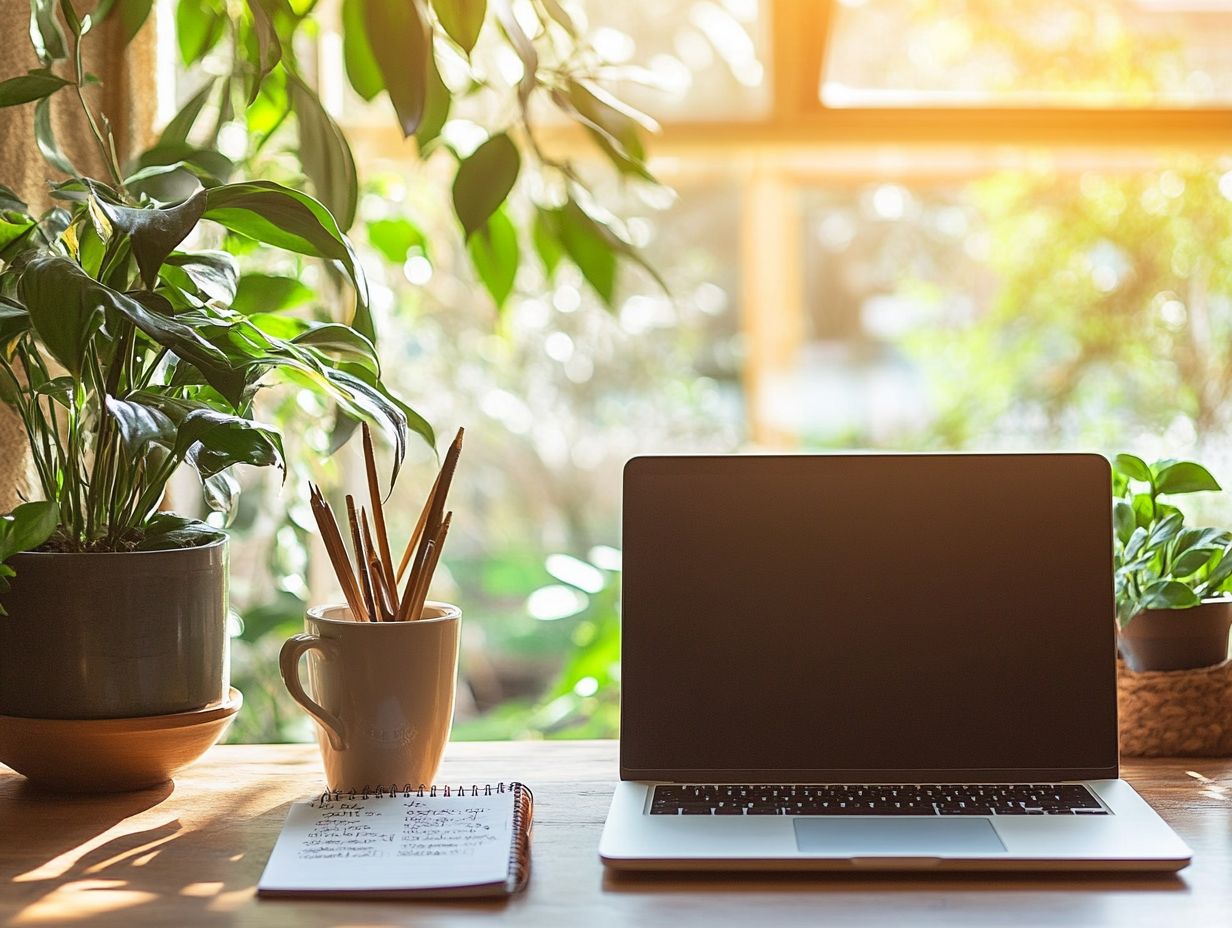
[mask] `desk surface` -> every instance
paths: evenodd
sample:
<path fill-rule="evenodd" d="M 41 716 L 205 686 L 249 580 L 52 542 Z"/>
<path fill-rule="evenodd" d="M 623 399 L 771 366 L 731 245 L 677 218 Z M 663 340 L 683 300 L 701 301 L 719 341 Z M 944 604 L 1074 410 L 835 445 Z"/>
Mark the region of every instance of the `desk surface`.
<path fill-rule="evenodd" d="M 733 925 L 1036 925 L 1225 925 L 1232 910 L 1232 760 L 1145 761 L 1127 764 L 1124 773 L 1196 852 L 1193 865 L 1176 876 L 982 876 L 634 875 L 605 873 L 595 852 L 616 774 L 616 745 L 610 742 L 451 744 L 439 782 L 482 782 L 518 778 L 533 786 L 536 796 L 532 878 L 526 894 L 494 903 L 256 900 L 253 890 L 291 802 L 317 791 L 322 778 L 314 746 L 217 746 L 171 786 L 111 797 L 66 797 L 38 793 L 0 766 L 0 922 L 5 925 L 170 926 L 465 925 L 586 926 L 670 924 L 674 927 Z"/>

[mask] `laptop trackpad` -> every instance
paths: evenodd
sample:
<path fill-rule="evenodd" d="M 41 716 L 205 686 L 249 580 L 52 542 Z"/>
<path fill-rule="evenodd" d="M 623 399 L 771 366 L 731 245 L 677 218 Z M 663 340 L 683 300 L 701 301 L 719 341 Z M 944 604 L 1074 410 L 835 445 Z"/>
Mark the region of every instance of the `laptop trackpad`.
<path fill-rule="evenodd" d="M 797 845 L 800 852 L 841 856 L 863 856 L 880 854 L 917 856 L 1004 853 L 1005 849 L 991 822 L 983 818 L 937 818 L 933 819 L 877 818 L 823 818 L 796 818 L 794 822 Z"/>

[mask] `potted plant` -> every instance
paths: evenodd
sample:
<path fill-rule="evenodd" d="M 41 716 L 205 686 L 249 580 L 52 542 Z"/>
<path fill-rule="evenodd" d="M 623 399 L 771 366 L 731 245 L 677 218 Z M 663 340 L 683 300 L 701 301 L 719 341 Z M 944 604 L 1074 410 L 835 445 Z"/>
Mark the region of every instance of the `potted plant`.
<path fill-rule="evenodd" d="M 236 505 L 237 484 L 228 472 L 235 464 L 284 467 L 281 435 L 255 417 L 254 399 L 260 389 L 279 379 L 327 396 L 348 418 L 372 421 L 393 441 L 396 471 L 404 450 L 409 418 L 421 432 L 427 426 L 383 387 L 371 333 L 365 282 L 349 242 L 327 209 L 306 193 L 264 180 L 223 184 L 187 163 L 122 168 L 106 122 L 86 105 L 80 46 L 92 23 L 64 3 L 71 76 L 40 69 L 0 83 L 0 107 L 39 100 L 34 119 L 41 149 L 55 168 L 73 173 L 45 126 L 48 97 L 69 87 L 93 132 L 107 179 L 73 176 L 52 190 L 60 205 L 35 216 L 13 192 L 0 186 L 0 398 L 18 412 L 33 454 L 42 501 L 24 503 L 0 519 L 0 635 L 0 715 L 53 719 L 115 718 L 183 713 L 222 699 L 227 690 L 225 536 L 217 526 L 160 510 L 168 481 L 182 464 L 197 471 L 209 508 L 226 516 Z M 229 253 L 191 247 L 200 225 L 210 223 L 236 237 L 327 260 L 355 294 L 350 324 L 231 309 L 239 274 Z M 187 180 L 192 184 L 188 196 L 163 199 Z"/>
<path fill-rule="evenodd" d="M 0 198 L 0 349 L 16 377 L 0 370 L 0 390 L 28 413 L 22 420 L 38 454 L 39 479 L 49 500 L 18 507 L 0 522 L 0 573 L 16 572 L 13 589 L 0 595 L 0 608 L 33 587 L 89 590 L 91 607 L 123 596 L 100 591 L 93 579 L 36 581 L 33 563 L 62 564 L 75 545 L 100 568 L 111 556 L 98 546 L 99 492 L 89 499 L 99 449 L 112 456 L 98 466 L 127 480 L 146 480 L 147 468 L 174 469 L 173 457 L 196 467 L 208 442 L 183 429 L 186 402 L 202 402 L 212 412 L 248 421 L 249 426 L 211 432 L 211 441 L 250 439 L 252 456 L 278 467 L 283 453 L 276 428 L 259 423 L 250 398 L 256 387 L 280 376 L 336 398 L 343 412 L 329 437 L 336 448 L 360 416 L 383 425 L 400 449 L 407 428 L 432 441 L 431 427 L 382 387 L 372 347 L 375 338 L 362 279 L 345 233 L 364 239 L 400 265 L 423 236 L 406 217 L 362 224 L 356 153 L 313 87 L 321 25 L 315 7 L 253 0 L 235 3 L 179 1 L 173 19 L 181 60 L 201 82 L 149 149 L 123 162 L 104 118 L 85 107 L 93 77 L 82 69 L 81 41 L 106 16 L 132 40 L 151 8 L 147 0 L 115 0 L 81 16 L 72 0 L 31 0 L 30 37 L 42 67 L 0 83 L 0 105 L 31 104 L 39 151 L 55 169 L 74 178 L 53 191 L 65 207 L 37 216 L 8 190 Z M 511 295 L 517 266 L 537 254 L 549 279 L 559 263 L 572 263 L 605 302 L 613 306 L 619 262 L 644 263 L 571 163 L 545 154 L 531 119 L 546 103 L 583 129 L 622 177 L 650 182 L 640 133 L 650 122 L 603 90 L 604 62 L 585 39 L 585 29 L 559 4 L 537 2 L 513 17 L 507 3 L 475 4 L 457 0 L 391 5 L 371 0 L 346 0 L 338 24 L 347 83 L 364 100 L 387 95 L 410 159 L 452 163 L 453 181 L 438 192 L 454 213 L 478 282 L 499 306 Z M 78 376 L 50 366 L 27 379 L 17 340 L 44 359 L 57 357 L 32 317 L 22 275 L 39 256 L 67 259 L 52 274 L 31 271 L 31 279 L 72 281 L 83 293 L 89 356 L 100 362 L 100 376 L 86 363 Z M 166 344 L 136 324 L 132 343 L 141 391 L 106 393 L 115 336 L 126 316 L 110 305 L 114 294 L 139 302 L 152 320 L 175 319 L 206 341 Z M 120 520 L 111 541 L 126 564 L 160 544 L 207 548 L 212 528 L 152 512 Z M 48 103 L 53 95 L 76 96 L 99 153 L 98 180 L 86 180 L 57 145 Z M 253 240 L 322 260 L 329 284 L 305 303 L 297 263 L 268 262 Z M 203 253 L 192 226 L 212 221 L 228 231 L 212 244 L 247 258 L 237 287 L 234 262 L 224 253 Z M 446 129 L 454 115 L 478 118 L 488 131 L 486 142 L 461 147 Z M 521 176 L 539 174 L 544 198 L 529 212 L 507 203 Z M 226 510 L 235 500 L 224 470 L 201 475 L 211 505 Z M 15 654 L 0 676 L 37 692 L 18 649 L 0 639 L 0 650 Z M 75 401 L 76 441 L 54 442 L 67 423 L 66 397 Z M 516 77 L 490 63 L 512 51 L 522 66 Z M 156 415 L 157 436 L 145 433 L 150 408 L 170 419 L 175 438 Z M 91 527 L 75 534 L 65 515 L 93 514 Z M 139 510 L 160 493 L 152 479 L 133 502 Z M 349 276 L 355 289 L 354 309 L 335 297 Z M 242 175 L 276 178 L 285 183 L 226 184 Z M 344 318 L 350 325 L 319 326 L 304 319 Z M 264 409 L 282 429 L 285 404 Z M 100 636 L 110 627 L 94 611 L 89 623 Z M 74 489 L 87 491 L 87 508 L 70 502 Z M 79 474 L 68 473 L 56 459 L 77 461 Z M 124 433 L 120 417 L 130 410 L 137 417 Z M 161 260 L 156 250 L 181 233 Z M 113 61 L 95 63 L 105 76 Z"/>
<path fill-rule="evenodd" d="M 1232 532 L 1214 527 L 1186 527 L 1183 513 L 1161 497 L 1222 489 L 1206 468 L 1190 461 L 1162 460 L 1150 465 L 1131 454 L 1117 455 L 1114 470 L 1115 582 L 1120 652 L 1130 670 L 1138 672 L 1183 670 L 1220 664 L 1227 659 L 1229 631 L 1232 621 Z"/>

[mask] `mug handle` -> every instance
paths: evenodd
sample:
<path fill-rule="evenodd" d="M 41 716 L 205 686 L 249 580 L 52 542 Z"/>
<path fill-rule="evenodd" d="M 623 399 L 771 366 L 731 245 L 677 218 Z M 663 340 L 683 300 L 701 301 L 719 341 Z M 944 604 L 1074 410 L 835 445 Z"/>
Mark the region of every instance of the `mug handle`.
<path fill-rule="evenodd" d="M 298 634 L 286 640 L 280 652 L 279 665 L 282 678 L 292 698 L 304 708 L 324 729 L 334 750 L 341 751 L 346 749 L 344 726 L 340 718 L 322 707 L 307 695 L 300 680 L 299 665 L 302 657 L 308 650 L 317 649 L 328 659 L 337 655 L 336 644 L 332 639 L 306 634 Z"/>

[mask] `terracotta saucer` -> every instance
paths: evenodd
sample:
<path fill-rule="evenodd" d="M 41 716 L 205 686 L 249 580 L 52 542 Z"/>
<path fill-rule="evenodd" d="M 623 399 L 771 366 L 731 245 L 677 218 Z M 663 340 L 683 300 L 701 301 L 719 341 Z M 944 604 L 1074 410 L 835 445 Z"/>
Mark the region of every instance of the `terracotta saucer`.
<path fill-rule="evenodd" d="M 239 690 L 231 686 L 226 700 L 193 711 L 166 715 L 113 719 L 46 719 L 0 716 L 0 760 L 35 784 L 46 789 L 69 792 L 111 792 L 142 789 L 170 780 L 173 774 L 199 757 L 220 738 L 244 701 Z"/>

